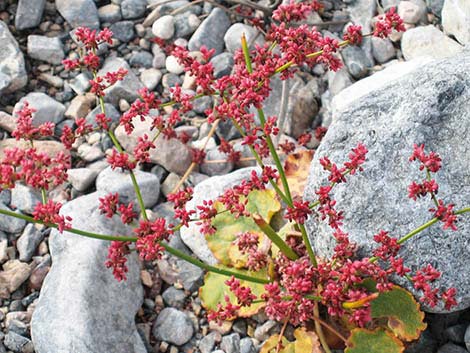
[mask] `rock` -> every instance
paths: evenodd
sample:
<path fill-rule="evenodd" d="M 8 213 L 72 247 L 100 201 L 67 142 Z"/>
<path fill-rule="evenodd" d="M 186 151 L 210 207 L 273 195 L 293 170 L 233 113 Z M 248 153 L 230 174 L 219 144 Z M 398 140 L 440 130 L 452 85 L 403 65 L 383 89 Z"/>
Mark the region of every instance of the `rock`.
<path fill-rule="evenodd" d="M 240 351 L 240 336 L 237 332 L 232 334 L 228 335 L 222 337 L 222 342 L 221 340 L 220 348 L 226 353 L 239 353 Z"/>
<path fill-rule="evenodd" d="M 28 38 L 27 48 L 28 54 L 31 58 L 38 60 L 44 61 L 54 65 L 60 65 L 65 56 L 65 54 L 63 49 L 63 45 L 61 41 L 58 37 L 49 37 L 38 35 L 29 35 Z"/>
<path fill-rule="evenodd" d="M 465 344 L 467 348 L 467 350 L 469 350 L 470 352 L 470 325 L 468 325 L 465 332 L 464 339 Z"/>
<path fill-rule="evenodd" d="M 105 109 L 105 113 L 107 117 L 111 119 L 111 123 L 114 124 L 118 122 L 121 116 L 119 112 L 113 105 L 109 103 L 105 103 L 104 105 Z M 91 124 L 94 126 L 92 127 L 97 127 L 96 118 L 98 114 L 102 113 L 101 106 L 97 105 L 87 116 L 86 114 L 86 120 L 87 124 Z"/>
<path fill-rule="evenodd" d="M 463 50 L 463 47 L 455 41 L 446 36 L 440 31 L 432 25 L 408 29 L 403 35 L 401 42 L 401 48 L 406 61 L 421 56 L 429 56 L 438 59 L 452 56 Z"/>
<path fill-rule="evenodd" d="M 38 79 L 56 88 L 62 88 L 64 85 L 64 80 L 61 78 L 60 77 L 45 73 L 41 73 L 38 77 Z"/>
<path fill-rule="evenodd" d="M 342 91 L 353 83 L 351 78 L 346 68 L 342 68 L 335 72 L 331 71 L 327 71 L 327 76 L 329 89 L 330 93 L 334 96 Z M 358 81 L 361 82 L 363 81 Z"/>
<path fill-rule="evenodd" d="M 123 0 L 120 5 L 121 9 L 122 17 L 125 19 L 132 19 L 139 18 L 143 16 L 144 16 L 146 10 L 147 2 L 146 0 Z"/>
<path fill-rule="evenodd" d="M 468 351 L 462 347 L 458 345 L 451 343 L 446 343 L 446 344 L 439 348 L 437 352 L 438 353 L 468 353 Z"/>
<path fill-rule="evenodd" d="M 33 344 L 31 340 L 12 331 L 10 331 L 5 335 L 4 342 L 5 346 L 9 349 L 16 353 L 32 353 L 34 352 L 34 348 Z"/>
<path fill-rule="evenodd" d="M 348 87 L 343 90 L 333 98 L 331 109 L 334 112 L 338 112 L 348 107 L 352 102 L 361 98 L 379 89 L 389 83 L 394 81 L 427 64 L 432 60 L 428 57 L 420 57 L 410 61 L 397 63 L 389 66 L 383 70 L 376 73 L 368 77 L 358 81 L 351 86 Z"/>
<path fill-rule="evenodd" d="M 469 148 L 466 133 L 470 127 L 470 110 L 465 102 L 469 99 L 470 73 L 463 69 L 470 64 L 470 53 L 466 51 L 449 59 L 432 62 L 353 102 L 333 113 L 333 122 L 314 157 L 304 197 L 310 200 L 314 199 L 314 190 L 326 180 L 317 160 L 327 154 L 332 161 L 343 161 L 348 150 L 361 141 L 369 150 L 365 171 L 358 176 L 351 177 L 346 185 L 339 185 L 333 189 L 333 197 L 337 202 L 337 209 L 346 211 L 343 229 L 350 234 L 350 239 L 358 244 L 358 256 L 368 256 L 375 245 L 371 237 L 380 229 L 391 231 L 393 236 L 402 236 L 430 219 L 428 199 L 416 203 L 407 197 L 407 188 L 412 180 L 423 180 L 423 172 L 419 171 L 416 165 L 410 165 L 408 161 L 414 143 L 425 144 L 427 151 L 433 150 L 442 157 L 444 166 L 437 176 L 440 185 L 439 194 L 448 202 L 454 203 L 457 210 L 467 205 L 466 191 L 468 175 L 459 171 L 470 170 L 469 160 L 465 157 Z M 407 266 L 417 270 L 430 262 L 443 274 L 435 284 L 437 288 L 457 288 L 457 306 L 452 310 L 461 310 L 470 306 L 470 281 L 465 269 L 468 265 L 465 246 L 470 226 L 468 215 L 460 218 L 458 231 L 443 234 L 442 225 L 436 225 L 404 245 L 401 255 Z M 330 256 L 333 248 L 331 233 L 327 225 L 309 220 L 307 227 L 309 234 L 316 234 L 313 244 L 319 256 Z M 445 312 L 442 306 L 432 308 L 422 305 L 426 311 L 440 313 Z M 418 295 L 407 280 L 399 280 L 399 284 Z"/>
<path fill-rule="evenodd" d="M 59 142 L 53 141 L 48 141 L 34 140 L 34 145 L 38 153 L 46 153 L 50 156 L 53 156 L 62 151 L 67 155 L 69 155 L 69 151 L 64 151 L 63 144 Z M 18 141 L 13 138 L 7 138 L 9 139 L 0 140 L 0 159 L 4 158 L 4 151 L 7 149 L 11 149 L 16 147 L 23 149 L 29 148 L 29 142 L 25 141 Z"/>
<path fill-rule="evenodd" d="M 470 44 L 470 3 L 465 0 L 445 0 L 442 10 L 442 23 L 444 30 L 447 34 L 452 35 L 463 45 L 467 45 Z"/>
<path fill-rule="evenodd" d="M 121 68 L 128 70 L 127 74 L 123 80 L 118 82 L 105 90 L 105 101 L 110 103 L 117 107 L 120 99 L 124 99 L 131 103 L 138 98 L 138 92 L 143 86 L 137 76 L 131 71 L 129 66 L 124 59 L 115 57 L 110 57 L 105 60 L 102 68 L 98 73 L 99 76 L 104 75 L 108 72 L 118 71 Z"/>
<path fill-rule="evenodd" d="M 157 339 L 174 344 L 179 346 L 184 344 L 190 340 L 194 332 L 193 324 L 187 314 L 174 308 L 165 308 L 160 313 L 153 328 L 153 334 Z"/>
<path fill-rule="evenodd" d="M 259 170 L 256 168 L 243 168 L 229 174 L 221 176 L 214 176 L 203 181 L 194 187 L 193 199 L 188 202 L 186 206 L 187 211 L 195 209 L 197 205 L 201 205 L 204 200 L 214 200 L 223 193 L 226 189 L 238 184 L 244 179 L 249 179 L 251 175 L 252 170 Z M 182 227 L 180 230 L 181 238 L 184 242 L 198 258 L 207 263 L 213 265 L 217 264 L 218 262 L 208 247 L 204 235 L 199 232 L 199 226 L 193 222 L 187 227 Z"/>
<path fill-rule="evenodd" d="M 174 17 L 170 15 L 166 15 L 161 17 L 154 22 L 152 26 L 152 33 L 157 37 L 167 40 L 172 38 L 175 31 L 175 22 Z"/>
<path fill-rule="evenodd" d="M 409 344 L 405 350 L 405 353 L 431 353 L 436 352 L 438 344 L 436 340 L 433 336 L 429 331 L 430 330 L 425 330 L 420 336 L 417 340 Z"/>
<path fill-rule="evenodd" d="M 200 172 L 209 176 L 220 175 L 224 175 L 228 173 L 233 169 L 234 165 L 233 161 L 228 161 L 225 153 L 221 152 L 216 148 L 210 150 L 206 152 L 206 156 L 204 162 L 200 164 Z M 213 163 L 209 162 L 208 164 L 206 161 L 214 161 Z"/>
<path fill-rule="evenodd" d="M 0 112 L 0 129 L 2 129 L 6 131 L 11 133 L 16 127 L 16 119 L 12 116 L 4 112 Z"/>
<path fill-rule="evenodd" d="M 400 1 L 397 12 L 400 17 L 402 18 L 405 23 L 413 24 L 417 24 L 425 13 L 426 7 L 424 4 L 424 8 L 416 4 L 411 1 Z"/>
<path fill-rule="evenodd" d="M 92 78 L 91 74 L 87 72 L 82 72 L 76 76 L 68 82 L 71 89 L 75 92 L 80 95 L 85 94 L 91 86 L 90 81 Z"/>
<path fill-rule="evenodd" d="M 128 203 L 133 201 L 135 205 L 137 199 L 130 174 L 127 172 L 122 172 L 117 169 L 113 171 L 110 166 L 99 174 L 96 181 L 96 189 L 108 193 L 118 193 L 120 197 L 121 202 Z M 134 174 L 141 191 L 143 200 L 146 207 L 151 207 L 157 202 L 160 192 L 160 183 L 157 176 L 151 173 L 143 172 L 138 170 L 134 170 Z"/>
<path fill-rule="evenodd" d="M 40 244 L 44 237 L 42 232 L 38 229 L 32 224 L 30 222 L 25 228 L 22 234 L 18 240 L 16 246 L 19 253 L 19 260 L 25 262 L 29 262 L 34 254 L 38 245 Z"/>
<path fill-rule="evenodd" d="M 11 191 L 11 205 L 16 209 L 28 214 L 32 214 L 36 205 L 41 202 L 40 192 L 32 188 L 18 182 Z"/>
<path fill-rule="evenodd" d="M 289 133 L 292 137 L 296 138 L 307 131 L 311 126 L 314 118 L 318 112 L 318 106 L 316 94 L 318 90 L 318 82 L 314 79 L 298 90 L 294 96 L 294 100 L 292 112 L 289 116 Z"/>
<path fill-rule="evenodd" d="M 455 343 L 462 344 L 466 343 L 465 342 L 465 334 L 467 326 L 467 324 L 460 324 L 456 325 L 453 325 L 445 329 L 444 334 L 446 341 L 451 341 Z"/>
<path fill-rule="evenodd" d="M 162 294 L 162 297 L 166 305 L 169 306 L 180 309 L 183 309 L 186 300 L 186 296 L 183 290 L 176 289 L 174 286 L 171 286 L 165 290 Z"/>
<path fill-rule="evenodd" d="M 276 321 L 272 320 L 267 320 L 267 321 L 257 326 L 254 333 L 254 338 L 261 342 L 262 342 L 266 340 L 275 333 L 273 332 L 279 330 L 279 325 Z"/>
<path fill-rule="evenodd" d="M 111 270 L 104 266 L 108 250 L 109 242 L 83 237 L 69 233 L 60 234 L 54 229 L 49 238 L 50 251 L 53 260 L 51 269 L 42 287 L 39 299 L 32 317 L 32 339 L 37 353 L 68 352 L 146 353 L 145 348 L 136 329 L 134 318 L 142 303 L 143 293 L 139 275 L 140 271 L 136 253 L 131 253 L 126 264 L 129 269 L 126 281 L 120 282 L 114 278 Z M 72 225 L 81 229 L 102 234 L 116 234 L 131 235 L 131 230 L 123 225 L 117 216 L 111 219 L 103 217 L 98 208 L 99 198 L 106 195 L 102 192 L 96 192 L 70 201 L 62 207 L 61 213 L 72 217 Z"/>
<path fill-rule="evenodd" d="M 240 353 L 256 353 L 257 351 L 253 343 L 253 341 L 250 337 L 246 337 L 240 340 Z"/>
<path fill-rule="evenodd" d="M 201 21 L 197 15 L 189 12 L 184 13 L 175 15 L 174 18 L 174 27 L 175 31 L 174 34 L 175 38 L 181 38 L 186 37 L 193 34 L 197 29 L 200 25 Z"/>
<path fill-rule="evenodd" d="M 23 220 L 18 218 L 12 217 L 6 215 L 0 214 L 0 231 L 4 231 L 8 233 L 17 233 L 21 232 L 24 228 L 26 224 L 27 223 Z M 0 203 L 0 209 L 9 211 L 13 211 L 11 209 L 6 206 L 2 203 Z"/>
<path fill-rule="evenodd" d="M 120 21 L 122 18 L 120 7 L 119 5 L 113 4 L 109 4 L 103 6 L 98 9 L 98 13 L 99 19 L 101 22 L 108 23 L 114 23 Z"/>
<path fill-rule="evenodd" d="M 92 100 L 88 97 L 83 95 L 79 95 L 74 98 L 70 103 L 65 113 L 66 117 L 74 119 L 78 117 L 88 116 L 87 115 L 91 108 L 91 105 L 94 100 L 95 99 Z"/>
<path fill-rule="evenodd" d="M 162 74 L 160 70 L 154 68 L 150 68 L 143 71 L 142 72 L 140 78 L 141 81 L 144 85 L 146 87 L 151 91 L 153 91 L 156 87 L 160 81 L 162 77 Z"/>
<path fill-rule="evenodd" d="M 157 163 L 161 165 L 170 172 L 174 172 L 181 175 L 185 172 L 191 163 L 191 155 L 187 147 L 180 141 L 176 139 L 172 139 L 168 140 L 164 138 L 158 138 L 155 143 L 156 148 L 151 150 L 150 151 L 150 158 L 153 163 Z M 115 134 L 118 140 L 125 149 L 129 151 L 133 150 L 137 144 L 138 137 L 146 133 L 152 138 L 156 132 L 151 131 L 152 119 L 151 117 L 146 117 L 143 122 L 139 119 L 134 119 L 133 123 L 135 127 L 133 132 L 129 136 L 125 131 L 123 126 L 116 127 Z"/>
<path fill-rule="evenodd" d="M 183 73 L 184 71 L 184 66 L 179 63 L 177 58 L 175 56 L 171 55 L 169 56 L 167 56 L 165 65 L 167 70 L 171 73 L 178 75 Z"/>
<path fill-rule="evenodd" d="M 146 51 L 139 51 L 137 52 L 133 52 L 130 58 L 129 59 L 129 63 L 132 67 L 143 68 L 150 68 L 152 67 L 153 59 L 153 55 L 150 53 Z"/>
<path fill-rule="evenodd" d="M 380 64 L 387 62 L 391 59 L 395 57 L 396 53 L 395 49 L 392 42 L 388 38 L 384 39 L 376 37 L 371 37 L 372 49 L 372 53 L 376 61 Z"/>
<path fill-rule="evenodd" d="M 93 0 L 56 0 L 55 2 L 57 10 L 65 19 L 69 23 L 71 27 L 75 28 L 80 27 L 99 28 L 100 23 L 96 6 Z"/>
<path fill-rule="evenodd" d="M 0 93 L 10 93 L 22 88 L 27 84 L 28 78 L 27 76 L 23 54 L 19 47 L 17 42 L 10 32 L 7 25 L 2 21 L 0 21 L 0 46 L 2 49 L 0 53 Z"/>
<path fill-rule="evenodd" d="M 170 173 L 165 179 L 162 185 L 162 192 L 165 197 L 172 192 L 181 179 L 178 175 L 174 173 Z"/>
<path fill-rule="evenodd" d="M 115 38 L 122 42 L 126 43 L 132 40 L 135 36 L 134 27 L 134 23 L 131 21 L 120 21 L 115 23 L 110 26 L 110 29 L 113 33 L 113 38 Z"/>
<path fill-rule="evenodd" d="M 429 9 L 436 15 L 441 18 L 442 17 L 441 13 L 443 8 L 444 2 L 446 0 L 426 0 L 426 3 Z"/>
<path fill-rule="evenodd" d="M 36 290 L 40 290 L 42 286 L 44 280 L 50 269 L 50 259 L 49 262 L 44 262 L 39 264 L 32 272 L 29 278 L 28 283 L 29 287 L 32 289 Z"/>
<path fill-rule="evenodd" d="M 384 9 L 386 11 L 393 7 L 397 8 L 400 2 L 400 0 L 382 0 L 382 6 Z"/>
<path fill-rule="evenodd" d="M 215 55 L 216 55 L 222 52 L 224 47 L 224 35 L 230 25 L 230 20 L 224 11 L 219 8 L 214 8 L 209 16 L 202 22 L 189 41 L 188 48 L 191 51 L 199 50 L 204 44 L 209 49 L 215 49 Z"/>
<path fill-rule="evenodd" d="M 248 43 L 254 43 L 251 45 L 257 44 L 261 45 L 265 43 L 264 42 L 263 38 L 259 31 L 253 27 L 245 24 L 239 23 L 234 23 L 226 32 L 224 38 L 225 46 L 228 51 L 232 53 L 241 48 L 241 39 L 243 34 L 244 34 Z"/>
<path fill-rule="evenodd" d="M 366 57 L 366 55 L 364 51 L 361 47 L 357 46 L 348 46 L 341 51 L 341 55 L 345 64 L 345 65 L 349 72 L 354 78 L 359 79 L 365 77 L 370 69 L 369 62 Z"/>
<path fill-rule="evenodd" d="M 219 78 L 230 74 L 232 70 L 234 63 L 233 55 L 230 53 L 225 52 L 220 54 L 213 57 L 210 61 L 212 64 L 214 68 L 214 74 L 215 78 Z"/>
<path fill-rule="evenodd" d="M 15 19 L 15 26 L 17 30 L 22 30 L 38 26 L 41 21 L 42 16 L 45 6 L 46 0 L 38 0 L 33 2 L 26 0 L 19 0 L 18 5 L 16 12 Z"/>
<path fill-rule="evenodd" d="M 16 112 L 23 107 L 24 102 L 28 102 L 30 107 L 37 111 L 32 114 L 33 120 L 33 124 L 37 126 L 46 122 L 51 122 L 56 124 L 60 122 L 64 119 L 65 106 L 54 99 L 50 97 L 44 93 L 38 92 L 32 92 L 20 99 L 20 101 L 14 106 L 13 116 L 16 116 Z"/>
<path fill-rule="evenodd" d="M 26 263 L 17 260 L 10 260 L 3 264 L 3 271 L 0 271 L 0 287 L 5 288 L 11 293 L 17 290 L 28 278 L 35 265 L 34 261 L 30 266 Z"/>
<path fill-rule="evenodd" d="M 103 158 L 105 155 L 101 148 L 97 145 L 93 145 L 93 146 L 87 143 L 82 143 L 77 149 L 77 153 L 80 158 L 87 162 L 93 162 Z"/>
<path fill-rule="evenodd" d="M 97 172 L 87 168 L 74 168 L 68 170 L 68 180 L 75 189 L 82 192 L 86 191 L 94 182 L 98 174 Z"/>
<path fill-rule="evenodd" d="M 7 246 L 8 248 L 8 239 L 6 234 L 2 232 L 0 232 L 0 263 L 2 263 L 8 259 Z"/>
<path fill-rule="evenodd" d="M 201 353 L 210 353 L 212 352 L 216 342 L 221 340 L 220 335 L 221 334 L 215 331 L 212 331 L 201 339 L 198 345 L 198 347 Z"/>

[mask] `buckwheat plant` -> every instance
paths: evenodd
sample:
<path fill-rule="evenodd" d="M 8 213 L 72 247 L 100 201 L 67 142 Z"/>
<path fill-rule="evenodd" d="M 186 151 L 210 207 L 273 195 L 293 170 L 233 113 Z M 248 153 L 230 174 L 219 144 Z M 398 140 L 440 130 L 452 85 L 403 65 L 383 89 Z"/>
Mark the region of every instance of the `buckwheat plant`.
<path fill-rule="evenodd" d="M 130 135 L 137 120 L 152 119 L 152 132 L 139 137 L 135 149 L 125 151 L 114 134 L 114 127 L 105 109 L 104 100 L 107 88 L 124 79 L 127 73 L 122 69 L 99 76 L 100 59 L 96 49 L 103 43 L 112 43 L 112 33 L 107 29 L 99 31 L 79 27 L 73 35 L 80 44 L 80 59 L 64 60 L 66 69 L 82 69 L 92 73 L 91 92 L 96 95 L 101 111 L 96 117 L 96 128 L 78 116 L 73 127 L 64 126 L 61 140 L 67 151 L 73 150 L 77 138 L 95 131 L 106 132 L 115 146 L 106 159 L 111 167 L 128 173 L 135 188 L 137 204 L 123 203 L 117 193 L 101 197 L 99 208 L 105 218 L 119 216 L 123 223 L 134 227 L 134 236 L 98 234 L 70 227 L 71 218 L 60 213 L 61 204 L 48 199 L 48 191 L 67 181 L 67 171 L 71 166 L 70 152 L 61 152 L 53 157 L 35 150 L 35 140 L 53 137 L 54 125 L 50 122 L 35 127 L 32 122 L 33 109 L 26 102 L 18 113 L 17 127 L 12 136 L 26 141 L 25 148 L 17 147 L 6 151 L 0 165 L 0 189 L 11 189 L 19 182 L 39 190 L 43 198 L 30 216 L 0 209 L 0 213 L 82 236 L 110 241 L 108 258 L 105 264 L 119 281 L 126 279 L 126 255 L 136 250 L 143 261 L 158 260 L 165 251 L 222 278 L 228 289 L 227 294 L 213 305 L 206 304 L 209 319 L 219 322 L 233 319 L 254 305 L 264 310 L 268 317 L 288 325 L 307 327 L 314 321 L 316 333 L 325 352 L 331 352 L 325 330 L 345 341 L 350 352 L 359 352 L 356 337 L 372 340 L 382 334 L 380 344 L 395 339 L 388 330 L 358 331 L 354 328 L 371 327 L 372 318 L 377 318 L 374 307 L 390 293 L 400 294 L 390 279 L 392 275 L 406 277 L 422 294 L 421 301 L 432 307 L 442 300 L 447 310 L 456 304 L 454 287 L 444 290 L 433 287 L 432 282 L 439 278 L 440 273 L 429 265 L 412 274 L 398 254 L 402 244 L 434 223 L 441 222 L 444 229 L 457 230 L 459 215 L 470 211 L 469 207 L 459 210 L 437 198 L 438 184 L 431 176 L 441 168 L 441 160 L 435 152 L 426 153 L 423 146 L 414 145 L 410 160 L 418 162 L 425 175 L 424 181 L 410 184 L 409 197 L 415 200 L 429 195 L 434 204 L 430 221 L 401 237 L 392 237 L 386 230 L 379 230 L 374 237 L 377 246 L 369 258 L 356 258 L 356 247 L 342 228 L 343 212 L 335 208 L 336 202 L 331 196 L 332 189 L 363 169 L 368 149 L 361 143 L 351 149 L 347 161 L 339 165 L 322 156 L 320 165 L 329 173 L 327 182 L 316 190 L 317 200 L 310 202 L 293 195 L 273 139 L 279 132 L 276 116 L 265 116 L 262 105 L 270 93 L 270 80 L 277 75 L 283 80 L 291 78 L 300 67 L 322 64 L 329 70 L 337 70 L 343 65 L 336 55 L 342 47 L 361 44 L 364 37 L 373 36 L 385 38 L 395 31 L 405 30 L 402 21 L 393 8 L 378 19 L 372 33 L 363 34 L 360 26 L 348 26 L 342 41 L 323 36 L 319 31 L 304 24 L 290 26 L 294 22 L 301 23 L 311 11 L 321 10 L 321 3 L 314 1 L 308 3 L 291 3 L 279 6 L 273 13 L 271 24 L 266 33 L 266 44 L 249 50 L 245 37 L 241 38 L 242 48 L 233 55 L 235 63 L 232 74 L 215 79 L 213 66 L 209 61 L 215 51 L 202 47 L 198 57 L 182 47 L 169 44 L 158 38 L 154 41 L 176 57 L 196 82 L 197 93 L 187 93 L 178 84 L 170 89 L 170 96 L 160 96 L 143 88 L 139 97 L 120 118 L 118 124 Z M 240 133 L 261 169 L 260 173 L 253 172 L 249 179 L 224 191 L 216 200 L 206 200 L 194 210 L 186 209 L 186 203 L 193 198 L 193 188 L 179 186 L 166 198 L 174 204 L 174 214 L 179 224 L 169 224 L 162 218 L 150 219 L 146 212 L 134 171 L 138 166 L 150 161 L 150 153 L 157 139 L 179 138 L 187 143 L 187 137 L 176 136 L 175 127 L 182 122 L 183 115 L 192 109 L 192 101 L 202 96 L 211 96 L 215 103 L 205 114 L 214 131 L 219 121 L 230 120 Z M 228 264 L 217 266 L 209 265 L 170 246 L 167 242 L 174 233 L 191 222 L 196 222 L 209 240 L 217 231 L 216 220 L 224 215 L 235 221 L 248 219 L 253 230 L 233 234 L 233 243 L 244 263 L 236 268 Z M 320 259 L 314 253 L 304 223 L 313 214 L 328 222 L 337 244 L 331 259 Z M 272 202 L 282 201 L 284 207 L 282 214 L 291 230 L 283 233 L 271 226 L 268 219 L 249 206 L 250 194 L 272 191 Z M 241 158 L 230 143 L 222 139 L 219 148 L 232 162 Z M 291 344 L 279 335 L 272 346 L 267 341 L 264 352 L 282 351 Z M 193 162 L 185 177 L 205 158 L 204 149 L 192 149 Z M 279 146 L 286 153 L 291 153 L 296 145 L 285 143 Z M 299 137 L 299 144 L 307 144 L 312 136 L 304 134 Z M 321 138 L 326 132 L 325 128 L 315 130 L 316 137 Z M 273 158 L 274 166 L 264 164 L 265 157 Z M 417 337 L 397 334 L 400 339 L 409 340 Z M 344 329 L 352 331 L 349 339 L 343 336 Z M 254 107 L 257 113 L 258 120 L 249 110 Z M 343 329 L 335 328 L 332 323 L 343 324 Z M 270 246 L 261 246 L 263 238 Z M 299 342 L 303 336 L 295 335 Z"/>

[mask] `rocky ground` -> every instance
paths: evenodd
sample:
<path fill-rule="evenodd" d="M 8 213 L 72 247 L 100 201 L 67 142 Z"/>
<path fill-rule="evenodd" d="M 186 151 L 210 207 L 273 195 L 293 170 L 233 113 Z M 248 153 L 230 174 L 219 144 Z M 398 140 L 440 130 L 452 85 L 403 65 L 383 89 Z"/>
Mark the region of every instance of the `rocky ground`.
<path fill-rule="evenodd" d="M 107 245 L 99 241 L 68 238 L 22 221 L 0 216 L 0 352 L 31 353 L 64 352 L 63 347 L 77 347 L 74 352 L 151 352 L 254 353 L 270 335 L 280 330 L 280 325 L 261 315 L 226 323 L 221 327 L 208 323 L 197 294 L 204 274 L 197 268 L 169 255 L 153 264 L 131 259 L 129 282 L 118 284 L 103 265 Z M 35 122 L 51 121 L 57 124 L 57 134 L 76 117 L 86 117 L 91 123 L 99 110 L 91 93 L 88 74 L 65 71 L 61 60 L 77 56 L 71 32 L 76 26 L 109 27 L 116 37 L 112 45 L 99 49 L 104 60 L 102 72 L 123 67 L 131 71 L 127 79 L 107 93 L 106 113 L 116 121 L 136 97 L 137 90 L 144 86 L 164 96 L 176 82 L 188 90 L 195 89 L 194 83 L 173 58 L 150 41 L 156 35 L 195 50 L 203 44 L 217 50 L 213 62 L 218 78 L 231 72 L 232 54 L 238 48 L 241 34 L 245 32 L 250 42 L 262 41 L 262 35 L 235 12 L 231 1 L 145 0 L 55 0 L 0 0 L 0 152 L 16 144 L 9 136 L 15 125 L 15 112 L 25 99 L 36 109 Z M 324 11 L 309 18 L 326 34 L 340 38 L 344 26 L 353 21 L 368 29 L 376 16 L 395 5 L 409 30 L 388 40 L 373 38 L 360 47 L 351 47 L 341 51 L 345 67 L 335 73 L 326 71 L 320 66 L 298 73 L 288 87 L 288 108 L 282 138 L 294 141 L 300 134 L 342 119 L 340 113 L 361 97 L 377 91 L 386 83 L 402 77 L 433 60 L 456 56 L 470 41 L 470 9 L 464 0 L 322 0 Z M 215 137 L 207 138 L 209 127 L 203 113 L 213 102 L 208 97 L 197 100 L 177 132 L 190 136 L 187 145 L 177 140 L 159 142 L 151 164 L 145 165 L 137 175 L 148 208 L 153 214 L 171 219 L 171 207 L 164 198 L 179 181 L 191 161 L 188 146 L 201 147 L 206 143 L 207 157 L 197 172 L 192 173 L 186 183 L 199 186 L 201 196 L 214 195 L 247 173 L 246 168 L 229 175 L 234 170 L 253 165 L 253 161 L 245 160 L 235 165 L 216 149 L 220 136 L 230 141 L 248 158 L 249 152 L 242 146 L 236 131 L 227 124 L 219 124 Z M 78 142 L 68 183 L 54 192 L 54 199 L 64 201 L 76 225 L 106 232 L 123 231 L 121 226 L 96 217 L 96 202 L 101 193 L 113 191 L 133 199 L 132 185 L 126 177 L 106 167 L 105 157 L 112 144 L 106 135 L 95 133 Z M 464 353 L 470 350 L 470 311 L 462 310 L 451 314 L 428 314 L 429 329 L 406 352 Z M 0 192 L 0 206 L 29 214 L 40 197 L 32 190 L 19 184 L 14 190 Z M 174 246 L 207 261 L 211 260 L 205 248 L 190 231 L 184 231 L 172 240 Z M 281 82 L 274 80 L 272 97 L 266 106 L 268 115 L 277 115 L 283 98 Z M 128 136 L 118 128 L 115 132 L 123 147 L 130 148 L 136 143 L 136 136 Z M 52 152 L 62 149 L 56 141 L 41 141 L 36 147 Z M 456 83 L 444 95 L 460 94 Z M 146 131 L 148 122 L 137 123 L 136 131 Z M 467 280 L 462 286 L 467 302 L 469 289 Z M 346 125 L 345 129 L 359 129 L 357 124 Z M 313 140 L 309 147 L 314 149 L 320 141 Z M 62 285 L 73 278 L 73 286 Z M 459 129 L 453 126 L 453 134 L 459 135 Z M 66 343 L 73 335 L 78 341 Z M 108 323 L 119 322 L 118 329 Z"/>

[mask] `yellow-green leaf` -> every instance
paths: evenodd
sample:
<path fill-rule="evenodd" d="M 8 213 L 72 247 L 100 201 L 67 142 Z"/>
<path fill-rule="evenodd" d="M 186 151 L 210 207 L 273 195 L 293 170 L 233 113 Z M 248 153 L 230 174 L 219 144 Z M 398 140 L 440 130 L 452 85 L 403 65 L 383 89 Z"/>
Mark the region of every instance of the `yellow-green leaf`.
<path fill-rule="evenodd" d="M 237 247 L 233 243 L 239 233 L 248 232 L 258 234 L 261 244 L 263 241 L 264 235 L 254 221 L 249 217 L 243 217 L 236 218 L 229 212 L 219 213 L 213 220 L 212 224 L 216 229 L 215 233 L 211 235 L 206 235 L 208 246 L 211 251 L 221 264 L 241 268 L 246 264 L 246 257 L 239 255 Z M 268 224 L 273 215 L 280 210 L 281 205 L 277 199 L 273 190 L 255 190 L 248 195 L 247 210 L 251 213 L 258 213 Z M 224 210 L 224 206 L 219 202 L 215 202 L 216 209 L 220 212 Z"/>
<path fill-rule="evenodd" d="M 232 303 L 237 304 L 237 301 L 235 296 L 229 289 L 225 282 L 229 277 L 212 272 L 208 272 L 205 276 L 204 281 L 204 285 L 199 289 L 199 293 L 203 306 L 208 310 L 217 310 L 217 304 L 225 305 L 225 295 L 228 295 Z M 263 302 L 253 304 L 249 307 L 243 307 L 239 309 L 239 317 L 248 317 L 257 313 L 266 304 Z M 254 295 L 258 298 L 265 292 L 263 284 L 256 283 L 240 280 L 241 286 L 250 287 Z M 268 279 L 267 270 L 265 269 L 255 272 L 246 270 L 230 268 L 230 271 L 263 279 Z M 224 269 L 228 269 L 228 267 L 220 265 L 219 268 Z"/>
<path fill-rule="evenodd" d="M 373 331 L 360 328 L 357 328 L 352 330 L 347 342 L 347 348 L 345 349 L 345 353 L 401 353 L 404 351 L 404 347 L 403 343 L 390 332 L 380 328 Z"/>
<path fill-rule="evenodd" d="M 407 341 L 411 341 L 419 338 L 420 334 L 426 327 L 426 323 L 423 322 L 424 314 L 420 309 L 420 307 L 410 292 L 398 286 L 394 286 L 392 290 L 387 292 L 381 293 L 376 299 L 371 302 L 371 314 L 372 318 L 388 318 L 388 327 L 401 339 Z"/>
<path fill-rule="evenodd" d="M 285 241 L 287 238 L 288 234 L 294 231 L 295 231 L 295 223 L 292 222 L 288 222 L 278 231 L 278 235 Z M 272 244 L 271 249 L 271 253 L 274 259 L 279 254 L 280 250 L 275 244 Z"/>
<path fill-rule="evenodd" d="M 278 353 L 321 353 L 323 352 L 320 347 L 320 343 L 318 337 L 314 331 L 308 331 L 304 328 L 297 328 L 294 332 L 295 341 L 291 342 L 284 337 L 282 337 L 282 347 Z M 270 337 L 263 345 L 261 349 L 260 353 L 276 353 L 279 340 L 279 335 L 277 334 Z"/>

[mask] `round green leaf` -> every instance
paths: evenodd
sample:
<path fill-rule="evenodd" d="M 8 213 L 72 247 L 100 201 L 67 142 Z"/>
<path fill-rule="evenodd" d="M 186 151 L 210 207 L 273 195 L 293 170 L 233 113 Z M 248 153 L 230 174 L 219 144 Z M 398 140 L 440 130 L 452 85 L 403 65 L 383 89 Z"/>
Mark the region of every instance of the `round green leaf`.
<path fill-rule="evenodd" d="M 379 328 L 379 329 L 372 331 L 360 328 L 357 328 L 352 330 L 347 342 L 346 341 L 347 347 L 344 353 L 402 353 L 404 350 L 404 344 L 390 332 Z"/>

